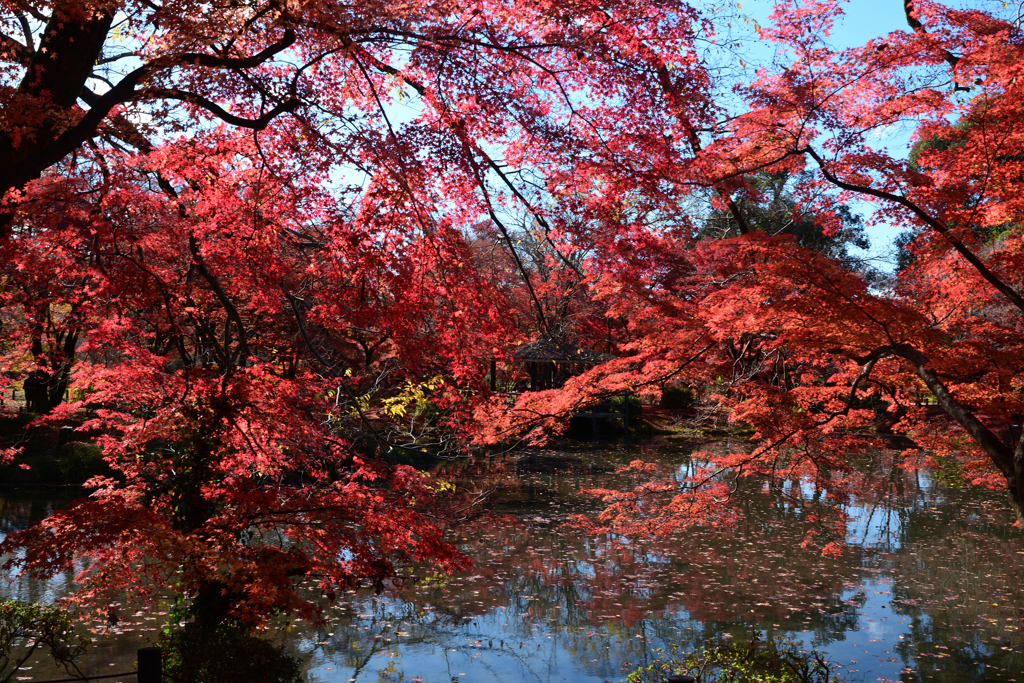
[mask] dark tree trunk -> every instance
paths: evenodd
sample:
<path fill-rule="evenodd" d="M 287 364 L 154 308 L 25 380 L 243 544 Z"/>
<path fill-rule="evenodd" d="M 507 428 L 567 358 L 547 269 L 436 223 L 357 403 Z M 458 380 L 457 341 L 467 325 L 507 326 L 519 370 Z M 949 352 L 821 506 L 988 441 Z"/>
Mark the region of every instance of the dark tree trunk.
<path fill-rule="evenodd" d="M 1009 499 L 1021 529 L 1024 530 L 1024 433 L 1016 445 L 1013 456 L 1013 472 L 1007 479 Z"/>
<path fill-rule="evenodd" d="M 211 581 L 202 583 L 192 601 L 192 614 L 195 625 L 203 632 L 212 633 L 227 620 L 232 608 L 242 597 L 229 589 L 228 585 L 220 581 Z"/>
<path fill-rule="evenodd" d="M 34 413 L 44 415 L 53 411 L 63 400 L 70 381 L 70 368 L 68 364 L 64 364 L 56 372 L 52 373 L 38 369 L 29 374 L 23 385 L 26 401 L 26 411 Z"/>
<path fill-rule="evenodd" d="M 44 170 L 64 157 L 80 143 L 76 140 L 62 145 L 56 144 L 70 121 L 76 120 L 74 106 L 101 52 L 113 19 L 113 12 L 95 12 L 74 0 L 65 0 L 55 4 L 38 48 L 27 60 L 25 74 L 7 110 L 32 112 L 39 120 L 27 131 L 21 130 L 16 138 L 13 133 L 23 123 L 16 121 L 0 129 L 0 197 L 11 188 L 21 188 L 29 181 L 39 178 Z M 5 234 L 14 216 L 9 210 L 0 213 L 0 235 Z"/>
<path fill-rule="evenodd" d="M 32 351 L 36 361 L 36 369 L 29 374 L 24 383 L 27 411 L 42 415 L 48 414 L 62 402 L 69 387 L 71 378 L 71 370 L 76 354 L 78 331 L 73 328 L 53 333 L 48 307 L 40 310 L 32 339 Z M 44 342 L 44 336 L 52 341 L 48 349 Z"/>
<path fill-rule="evenodd" d="M 935 397 L 940 407 L 951 417 L 958 422 L 989 457 L 1003 475 L 1007 483 L 1008 497 L 1019 524 L 1024 530 L 1024 438 L 1020 439 L 1014 449 L 976 417 L 972 410 L 955 399 L 941 380 L 928 366 L 928 360 L 922 353 L 906 344 L 891 347 L 892 351 L 915 364 L 918 375 Z"/>

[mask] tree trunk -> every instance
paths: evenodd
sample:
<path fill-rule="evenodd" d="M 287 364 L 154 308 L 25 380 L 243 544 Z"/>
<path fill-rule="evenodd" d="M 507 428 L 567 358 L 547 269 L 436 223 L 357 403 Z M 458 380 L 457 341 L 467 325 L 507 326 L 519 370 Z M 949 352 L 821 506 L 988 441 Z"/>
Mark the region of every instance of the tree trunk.
<path fill-rule="evenodd" d="M 1007 483 L 1009 499 L 1021 529 L 1024 530 L 1024 433 L 1017 443 L 1013 456 L 1013 473 L 1007 477 Z"/>
<path fill-rule="evenodd" d="M 231 609 L 242 596 L 230 590 L 227 584 L 221 581 L 209 581 L 201 584 L 196 595 L 194 596 L 191 610 L 194 623 L 203 632 L 212 633 L 226 621 Z"/>
<path fill-rule="evenodd" d="M 65 363 L 60 366 L 56 372 L 52 373 L 39 369 L 34 371 L 25 379 L 23 387 L 25 394 L 27 411 L 41 415 L 49 414 L 62 402 L 70 381 L 70 366 Z"/>
<path fill-rule="evenodd" d="M 28 130 L 21 130 L 22 122 L 0 128 L 0 197 L 13 188 L 20 189 L 29 181 L 39 178 L 43 171 L 71 152 L 80 143 L 76 140 L 57 145 L 62 134 L 78 116 L 75 112 L 76 102 L 100 55 L 114 17 L 113 10 L 97 11 L 77 0 L 65 0 L 55 3 L 38 49 L 28 58 L 24 76 L 14 94 L 14 102 L 22 109 L 33 112 L 36 120 L 29 122 Z M 0 212 L 0 235 L 5 235 L 14 216 L 12 209 L 6 208 Z M 5 111 L 15 111 L 16 107 L 5 105 Z"/>
<path fill-rule="evenodd" d="M 918 350 L 907 344 L 901 344 L 879 349 L 880 352 L 892 353 L 909 361 L 915 365 L 917 374 L 936 398 L 939 405 L 949 416 L 959 423 L 988 456 L 1005 478 L 1009 500 L 1019 525 L 1024 531 L 1024 437 L 1017 441 L 1016 447 L 1012 448 L 990 429 L 968 408 L 955 399 L 941 380 L 928 366 L 928 358 Z"/>

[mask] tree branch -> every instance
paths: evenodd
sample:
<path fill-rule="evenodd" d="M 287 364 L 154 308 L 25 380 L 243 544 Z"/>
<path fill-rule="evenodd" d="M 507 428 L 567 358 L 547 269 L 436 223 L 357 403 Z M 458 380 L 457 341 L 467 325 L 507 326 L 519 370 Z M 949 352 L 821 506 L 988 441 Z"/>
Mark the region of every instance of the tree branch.
<path fill-rule="evenodd" d="M 15 10 L 15 14 L 21 26 L 26 46 L 30 52 L 34 52 L 35 48 L 30 25 L 24 12 L 20 10 Z"/>
<path fill-rule="evenodd" d="M 960 240 L 954 236 L 948 227 L 936 219 L 915 203 L 904 196 L 873 188 L 842 181 L 828 169 L 825 162 L 812 147 L 808 146 L 799 151 L 809 155 L 817 162 L 822 173 L 827 180 L 842 189 L 871 196 L 898 204 L 908 209 L 925 224 L 941 234 L 954 249 L 977 270 L 980 275 L 1001 293 L 1017 308 L 1024 314 L 1024 298 L 994 273 Z"/>
<path fill-rule="evenodd" d="M 0 32 L 0 53 L 6 52 L 23 66 L 27 66 L 33 55 L 33 51 L 14 38 Z"/>
<path fill-rule="evenodd" d="M 292 98 L 278 104 L 272 109 L 256 119 L 249 119 L 231 114 L 217 104 L 202 96 L 194 93 L 173 89 L 153 89 L 139 91 L 140 99 L 147 99 L 151 96 L 162 99 L 170 99 L 190 103 L 205 109 L 230 125 L 257 130 L 264 130 L 274 118 L 284 113 L 293 111 L 303 104 L 300 100 Z"/>
<path fill-rule="evenodd" d="M 370 431 L 378 445 L 384 452 L 387 459 L 393 465 L 395 461 L 392 452 L 392 447 L 380 434 L 364 413 L 359 403 L 359 399 L 354 394 L 341 374 L 336 371 L 334 365 L 328 362 L 319 352 L 313 344 L 308 334 L 297 305 L 297 298 L 290 292 L 282 286 L 283 291 L 293 311 L 302 337 L 310 351 L 333 378 L 338 380 L 340 385 L 349 397 L 361 420 Z"/>
<path fill-rule="evenodd" d="M 916 373 L 936 398 L 943 410 L 966 430 L 1008 480 L 1016 480 L 1015 453 L 1002 440 L 974 415 L 972 411 L 955 399 L 946 386 L 932 370 L 928 368 L 928 358 L 910 344 L 902 343 L 878 348 L 866 357 L 865 362 L 869 364 L 882 357 L 895 355 L 914 364 Z"/>
<path fill-rule="evenodd" d="M 672 78 L 666 65 L 662 63 L 658 66 L 657 71 L 658 80 L 663 90 L 667 95 L 675 116 L 682 123 L 686 130 L 691 151 L 696 155 L 702 151 L 702 145 L 693 124 L 684 112 L 683 100 L 676 83 Z M 712 185 L 712 189 L 724 200 L 729 211 L 736 223 L 741 235 L 750 233 L 750 228 L 737 205 L 728 191 L 721 187 Z"/>
<path fill-rule="evenodd" d="M 167 64 L 160 64 L 158 68 L 174 65 L 192 65 L 218 69 L 250 69 L 262 64 L 294 44 L 296 35 L 293 29 L 287 28 L 280 39 L 263 50 L 253 55 L 246 57 L 222 57 L 205 53 L 183 53 L 166 57 Z"/>
<path fill-rule="evenodd" d="M 913 0 L 903 0 L 904 10 L 908 25 L 916 33 L 922 35 L 926 35 L 927 31 L 923 25 L 915 15 L 916 11 Z M 961 59 L 942 47 L 941 52 L 945 60 L 949 63 L 951 67 L 955 68 Z M 959 88 L 959 86 L 954 86 L 960 89 L 966 90 L 966 88 Z"/>
<path fill-rule="evenodd" d="M 77 124 L 66 129 L 50 141 L 37 139 L 34 150 L 0 170 L 0 197 L 10 188 L 19 187 L 41 175 L 43 171 L 58 162 L 95 134 L 102 122 L 113 108 L 135 98 L 137 85 L 157 72 L 177 66 L 190 65 L 220 69 L 246 69 L 258 66 L 289 47 L 296 41 L 295 31 L 286 29 L 281 39 L 254 55 L 241 58 L 219 57 L 214 55 L 191 53 L 161 57 L 130 72 L 107 92 L 93 100 L 90 108 L 79 120 Z M 238 125 L 249 127 L 260 125 L 265 127 L 269 120 L 264 121 L 265 116 L 255 121 L 244 119 L 222 112 Z M 271 112 L 275 115 L 296 108 L 299 104 L 289 101 L 280 105 Z M 71 103 L 82 95 L 87 72 L 76 87 Z M 88 56 L 90 66 L 95 60 L 95 54 Z M 106 28 L 100 27 L 102 35 L 106 35 Z M 97 55 L 103 42 L 96 46 Z M 38 58 L 38 51 L 32 60 Z M 0 215 L 0 225 L 4 222 Z"/>
<path fill-rule="evenodd" d="M 201 276 L 208 282 L 227 314 L 230 321 L 235 324 L 238 334 L 238 349 L 236 354 L 231 354 L 228 344 L 230 340 L 229 333 L 230 326 L 225 323 L 225 353 L 229 360 L 237 360 L 244 364 L 249 356 L 246 333 L 240 314 L 217 278 L 208 269 L 198 247 L 198 243 L 194 235 L 190 234 L 188 243 L 193 262 Z"/>

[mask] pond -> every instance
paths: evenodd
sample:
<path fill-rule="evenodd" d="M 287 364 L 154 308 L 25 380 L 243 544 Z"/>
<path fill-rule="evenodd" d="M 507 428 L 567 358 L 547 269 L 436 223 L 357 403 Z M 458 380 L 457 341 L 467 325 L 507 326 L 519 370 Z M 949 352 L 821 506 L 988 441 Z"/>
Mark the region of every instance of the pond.
<path fill-rule="evenodd" d="M 800 548 L 811 506 L 799 504 L 802 491 L 753 489 L 742 493 L 743 521 L 731 529 L 700 528 L 666 541 L 639 542 L 615 537 L 587 537 L 563 524 L 569 515 L 598 509 L 584 489 L 628 484 L 612 474 L 583 467 L 555 472 L 549 464 L 588 462 L 588 453 L 548 453 L 528 461 L 491 496 L 491 514 L 468 521 L 456 530 L 456 540 L 475 566 L 463 575 L 434 578 L 384 593 L 354 592 L 339 598 L 324 627 L 297 621 L 280 625 L 272 635 L 307 663 L 310 682 L 540 683 L 618 681 L 659 648 L 683 648 L 747 638 L 755 628 L 762 636 L 785 636 L 826 653 L 848 681 L 1024 681 L 1024 544 L 1002 497 L 919 471 L 888 469 L 883 457 L 868 475 L 867 495 L 849 504 L 848 549 L 837 559 Z M 131 670 L 135 649 L 155 640 L 166 614 L 140 612 L 121 621 L 112 633 L 97 633 L 85 669 L 98 674 Z M 0 533 L 22 525 L 66 501 L 70 493 L 0 490 Z M 42 585 L 21 578 L 0 587 L 1 595 L 48 602 L 70 590 L 73 578 L 66 574 Z M 25 681 L 60 677 L 43 659 L 23 674 Z M 685 448 L 661 458 L 686 468 Z M 632 453 L 610 454 L 626 461 Z"/>

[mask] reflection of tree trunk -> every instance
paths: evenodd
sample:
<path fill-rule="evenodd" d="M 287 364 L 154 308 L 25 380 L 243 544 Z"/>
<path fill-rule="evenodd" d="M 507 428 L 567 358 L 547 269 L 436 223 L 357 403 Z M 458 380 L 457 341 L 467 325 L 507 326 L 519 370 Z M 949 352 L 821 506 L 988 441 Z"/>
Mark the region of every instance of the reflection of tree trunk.
<path fill-rule="evenodd" d="M 1010 502 L 1020 527 L 1024 530 L 1024 437 L 1018 443 L 1014 453 L 1013 463 L 1014 467 L 1014 471 L 1012 475 L 1007 477 Z"/>
<path fill-rule="evenodd" d="M 893 463 L 893 469 L 895 473 L 894 478 L 895 502 L 894 508 L 899 522 L 899 534 L 898 536 L 901 547 L 905 547 L 908 541 L 909 535 L 909 510 L 912 504 L 906 500 L 906 494 L 904 480 L 902 471 L 897 463 Z M 917 477 L 915 469 L 915 479 Z"/>

